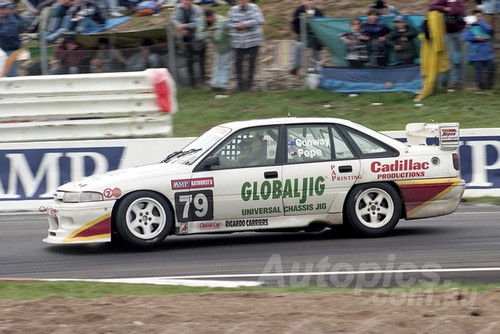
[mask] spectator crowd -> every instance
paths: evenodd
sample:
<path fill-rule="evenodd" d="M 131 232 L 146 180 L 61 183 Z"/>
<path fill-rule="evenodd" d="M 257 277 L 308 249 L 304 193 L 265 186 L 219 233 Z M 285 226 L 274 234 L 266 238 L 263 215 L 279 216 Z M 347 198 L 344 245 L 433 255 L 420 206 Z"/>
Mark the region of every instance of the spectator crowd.
<path fill-rule="evenodd" d="M 99 39 L 96 50 L 85 50 L 74 35 L 92 32 L 104 26 L 108 19 L 117 18 L 130 13 L 141 3 L 136 0 L 0 0 L 0 64 L 20 50 L 22 32 L 37 31 L 47 43 L 56 43 L 50 66 L 50 74 L 119 71 L 137 71 L 152 67 L 168 67 L 163 57 L 166 53 L 166 40 L 157 45 L 147 37 L 134 52 L 123 52 L 113 48 L 107 38 Z M 228 90 L 231 71 L 235 68 L 237 90 L 242 91 L 250 90 L 253 86 L 259 52 L 264 42 L 263 27 L 265 20 L 257 1 L 245 0 L 162 0 L 160 4 L 173 7 L 171 22 L 186 61 L 188 85 L 192 87 L 204 86 L 208 77 L 211 89 L 218 92 Z M 478 7 L 467 17 L 465 10 L 465 0 L 431 0 L 427 10 L 441 12 L 444 24 L 444 35 L 450 68 L 441 79 L 443 86 L 449 89 L 462 89 L 465 83 L 468 65 L 472 65 L 475 73 L 475 81 L 479 89 L 492 89 L 494 82 L 495 65 L 493 48 L 495 19 L 500 9 L 500 0 L 488 0 L 476 1 Z M 377 0 L 357 17 L 351 19 L 349 30 L 328 38 L 340 39 L 345 49 L 344 60 L 353 68 L 381 67 L 418 64 L 420 55 L 419 32 L 427 28 L 414 26 L 396 7 L 381 0 Z M 293 66 L 289 73 L 296 75 L 300 72 L 305 47 L 312 51 L 312 64 L 317 67 L 325 61 L 321 59 L 324 37 L 318 37 L 310 26 L 311 19 L 324 17 L 325 13 L 316 4 L 315 0 L 305 0 L 291 12 L 291 30 L 298 36 L 295 46 Z M 232 5 L 225 16 L 218 14 L 212 9 L 204 9 L 200 6 L 208 3 L 216 5 Z M 5 76 L 17 76 L 17 65 L 15 61 L 10 63 Z M 213 52 L 211 73 L 207 75 L 207 49 Z M 392 21 L 390 25 L 386 24 L 388 18 Z"/>

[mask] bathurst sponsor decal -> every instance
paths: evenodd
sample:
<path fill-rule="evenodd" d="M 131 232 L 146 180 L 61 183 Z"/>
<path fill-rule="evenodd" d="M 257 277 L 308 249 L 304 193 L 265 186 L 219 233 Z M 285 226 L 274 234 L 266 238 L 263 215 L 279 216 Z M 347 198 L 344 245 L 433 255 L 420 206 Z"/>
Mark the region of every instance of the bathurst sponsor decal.
<path fill-rule="evenodd" d="M 306 177 L 301 180 L 297 178 L 293 179 L 287 179 L 283 181 L 278 180 L 258 182 L 244 182 L 241 188 L 241 197 L 243 201 L 275 199 L 284 198 L 300 198 L 299 203 L 301 204 L 305 203 L 308 197 L 315 196 L 320 196 L 324 193 L 325 187 L 325 179 L 321 176 L 317 177 Z M 301 184 L 303 188 L 299 188 Z"/>
<path fill-rule="evenodd" d="M 456 178 L 449 179 L 423 180 L 396 181 L 396 184 L 400 187 L 404 200 L 408 217 L 410 217 L 423 208 L 431 203 L 440 199 L 444 195 L 460 184 L 461 180 Z"/>
<path fill-rule="evenodd" d="M 383 163 L 379 161 L 372 162 L 370 168 L 371 172 L 377 174 L 377 179 L 411 178 L 420 177 L 425 177 L 425 171 L 429 169 L 429 162 L 423 162 L 415 161 L 412 159 L 405 159 L 403 160 L 396 160 L 391 163 Z"/>
<path fill-rule="evenodd" d="M 213 177 L 208 177 L 204 178 L 187 179 L 177 180 L 172 180 L 171 182 L 172 190 L 178 190 L 194 188 L 205 188 L 214 187 L 214 182 Z"/>
<path fill-rule="evenodd" d="M 65 239 L 62 241 L 65 242 L 86 241 L 91 240 L 109 238 L 111 237 L 111 213 L 107 213 L 107 214 L 96 219 L 90 222 L 79 228 L 72 233 Z"/>

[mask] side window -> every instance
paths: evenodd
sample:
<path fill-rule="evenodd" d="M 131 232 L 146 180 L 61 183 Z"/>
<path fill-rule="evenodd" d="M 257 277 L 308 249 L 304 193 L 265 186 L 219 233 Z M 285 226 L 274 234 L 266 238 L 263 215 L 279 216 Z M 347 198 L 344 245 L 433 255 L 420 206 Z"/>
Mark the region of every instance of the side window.
<path fill-rule="evenodd" d="M 331 160 L 331 146 L 328 125 L 295 125 L 287 127 L 287 163 L 293 163 L 323 161 Z"/>
<path fill-rule="evenodd" d="M 356 157 L 355 156 L 342 137 L 335 128 L 332 128 L 332 138 L 334 150 L 334 160 L 350 159 L 354 159 Z"/>
<path fill-rule="evenodd" d="M 225 141 L 222 145 L 215 150 L 211 156 L 218 156 L 220 161 L 220 165 L 211 167 L 213 169 L 224 169 L 236 167 L 263 166 L 274 165 L 276 160 L 276 154 L 278 134 L 278 127 L 261 127 L 257 128 L 247 129 L 236 133 Z"/>
<path fill-rule="evenodd" d="M 392 156 L 394 152 L 389 147 L 375 139 L 355 130 L 346 128 L 347 134 L 362 154 L 368 156 L 372 155 L 381 156 Z"/>

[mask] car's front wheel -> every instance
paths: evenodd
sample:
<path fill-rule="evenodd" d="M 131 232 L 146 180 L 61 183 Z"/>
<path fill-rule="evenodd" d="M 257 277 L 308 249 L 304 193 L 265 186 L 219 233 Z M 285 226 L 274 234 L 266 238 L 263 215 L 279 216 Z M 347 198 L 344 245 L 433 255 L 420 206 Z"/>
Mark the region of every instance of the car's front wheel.
<path fill-rule="evenodd" d="M 355 187 L 348 197 L 346 211 L 347 221 L 354 230 L 362 235 L 375 237 L 385 235 L 394 229 L 401 216 L 401 200 L 397 192 L 390 185 L 383 183 L 376 183 L 372 184 L 363 184 Z"/>
<path fill-rule="evenodd" d="M 116 211 L 115 228 L 121 240 L 128 244 L 136 246 L 145 247 L 158 245 L 164 240 L 171 230 L 174 222 L 172 212 L 166 200 L 161 196 L 153 192 L 144 191 L 140 191 L 130 194 L 121 200 Z"/>

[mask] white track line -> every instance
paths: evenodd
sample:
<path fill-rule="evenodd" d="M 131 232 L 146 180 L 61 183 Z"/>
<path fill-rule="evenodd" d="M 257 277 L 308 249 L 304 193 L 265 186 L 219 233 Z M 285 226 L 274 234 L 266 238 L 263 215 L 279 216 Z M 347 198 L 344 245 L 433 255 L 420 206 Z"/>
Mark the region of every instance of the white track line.
<path fill-rule="evenodd" d="M 196 275 L 183 276 L 161 277 L 127 278 L 103 279 L 42 279 L 20 278 L 0 278 L 0 281 L 47 281 L 51 282 L 66 281 L 79 281 L 90 282 L 113 283 L 145 284 L 160 285 L 179 285 L 195 287 L 224 287 L 228 288 L 245 287 L 253 287 L 263 285 L 262 278 L 271 277 L 289 277 L 341 275 L 390 274 L 433 273 L 480 272 L 493 272 L 500 271 L 500 267 L 482 267 L 480 268 L 452 268 L 430 269 L 387 270 L 346 271 L 314 272 L 300 272 L 286 273 L 282 272 L 274 273 L 245 274 Z M 229 279 L 241 279 L 244 278 L 256 278 L 260 281 L 248 281 L 226 280 Z"/>
<path fill-rule="evenodd" d="M 224 278 L 228 279 L 233 278 L 253 278 L 276 277 L 307 276 L 343 275 L 377 274 L 416 273 L 442 273 L 465 272 L 490 272 L 500 271 L 500 267 L 484 267 L 482 268 L 443 268 L 433 269 L 434 268 L 425 269 L 389 270 L 377 270 L 355 271 L 341 271 L 319 272 L 297 272 L 287 273 L 283 272 L 271 273 L 247 274 L 219 275 L 200 275 L 180 276 L 164 277 L 162 278 L 168 280 L 185 279 L 213 279 Z"/>

